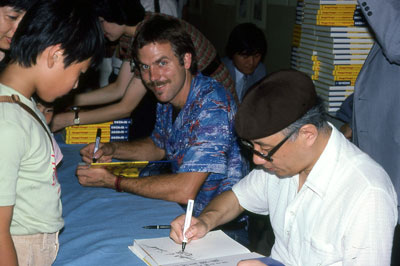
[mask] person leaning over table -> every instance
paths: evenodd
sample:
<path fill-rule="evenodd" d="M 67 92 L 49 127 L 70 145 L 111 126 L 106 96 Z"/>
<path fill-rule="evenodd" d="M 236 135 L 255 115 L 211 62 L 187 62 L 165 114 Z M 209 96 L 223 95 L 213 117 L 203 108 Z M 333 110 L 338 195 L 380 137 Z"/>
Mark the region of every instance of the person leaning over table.
<path fill-rule="evenodd" d="M 389 265 L 394 228 L 397 222 L 397 197 L 390 179 L 384 169 L 349 141 L 331 124 L 327 122 L 323 103 L 317 96 L 311 79 L 304 74 L 295 70 L 283 70 L 270 75 L 257 85 L 247 94 L 238 110 L 235 120 L 235 126 L 237 133 L 254 153 L 253 160 L 259 167 L 233 186 L 232 190 L 223 193 L 217 197 L 206 207 L 198 218 L 193 218 L 191 225 L 186 234 L 189 240 L 201 238 L 216 226 L 230 221 L 245 210 L 261 214 L 269 214 L 276 239 L 270 256 L 286 265 Z M 184 221 L 184 215 L 173 220 L 170 236 L 177 243 L 182 242 L 182 228 Z"/>
<path fill-rule="evenodd" d="M 116 81 L 105 87 L 88 92 L 76 95 L 73 103 L 78 106 L 83 106 L 105 104 L 109 105 L 88 111 L 78 113 L 81 124 L 96 123 L 105 122 L 117 119 L 128 117 L 139 103 L 146 93 L 146 89 L 141 80 L 139 75 L 131 70 L 132 59 L 135 55 L 132 51 L 132 44 L 138 31 L 144 23 L 157 13 L 145 12 L 139 0 L 100 0 L 96 2 L 98 7 L 98 13 L 106 38 L 111 41 L 115 41 L 119 40 L 119 57 L 123 62 Z M 208 39 L 198 30 L 195 27 L 183 20 L 179 20 L 185 30 L 190 36 L 195 48 L 197 62 L 199 71 L 204 75 L 212 77 L 222 84 L 237 99 L 233 81 L 226 67 L 219 59 L 216 49 Z M 70 112 L 55 114 L 52 124 L 52 130 L 55 131 L 74 124 L 75 113 Z"/>
<path fill-rule="evenodd" d="M 143 84 L 154 93 L 159 102 L 157 108 L 157 118 L 155 128 L 151 135 L 145 139 L 128 142 L 114 142 L 102 144 L 95 155 L 99 162 L 106 162 L 114 158 L 126 160 L 144 160 L 153 161 L 165 159 L 177 162 L 172 174 L 156 175 L 143 178 L 125 178 L 114 175 L 104 169 L 79 166 L 76 173 L 82 186 L 95 186 L 106 187 L 147 197 L 161 199 L 186 204 L 189 199 L 195 199 L 194 215 L 198 215 L 211 199 L 222 192 L 229 189 L 248 172 L 247 164 L 242 157 L 233 126 L 236 105 L 231 94 L 218 82 L 197 72 L 195 49 L 189 35 L 178 20 L 159 15 L 151 18 L 140 28 L 133 45 L 136 65 L 139 69 Z M 81 149 L 81 153 L 84 161 L 91 164 L 94 147 L 93 143 Z"/>

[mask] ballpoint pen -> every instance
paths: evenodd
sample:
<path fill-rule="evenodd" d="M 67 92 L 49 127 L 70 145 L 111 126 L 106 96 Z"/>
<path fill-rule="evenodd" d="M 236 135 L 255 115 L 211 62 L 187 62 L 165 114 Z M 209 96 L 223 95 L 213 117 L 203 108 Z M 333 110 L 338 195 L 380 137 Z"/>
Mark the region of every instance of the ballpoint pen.
<path fill-rule="evenodd" d="M 169 225 L 147 225 L 149 226 L 144 226 L 141 228 L 148 229 L 171 229 L 171 226 Z"/>
<path fill-rule="evenodd" d="M 93 163 L 96 163 L 97 159 L 95 158 L 95 154 L 97 151 L 98 150 L 101 138 L 101 128 L 98 128 L 97 130 L 95 144 L 93 155 Z"/>
<path fill-rule="evenodd" d="M 183 232 L 182 250 L 183 253 L 184 251 L 187 243 L 187 239 L 185 235 L 187 229 L 190 227 L 192 215 L 193 210 L 194 200 L 188 200 L 188 202 L 186 212 L 184 227 Z"/>

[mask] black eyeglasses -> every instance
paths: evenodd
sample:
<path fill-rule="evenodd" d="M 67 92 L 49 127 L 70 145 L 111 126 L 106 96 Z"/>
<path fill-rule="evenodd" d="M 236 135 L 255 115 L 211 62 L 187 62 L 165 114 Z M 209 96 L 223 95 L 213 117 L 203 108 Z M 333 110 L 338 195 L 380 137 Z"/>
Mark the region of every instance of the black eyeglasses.
<path fill-rule="evenodd" d="M 273 161 L 272 157 L 285 142 L 293 135 L 296 130 L 294 130 L 288 135 L 280 142 L 267 153 L 269 154 L 265 154 L 254 149 L 254 144 L 249 141 L 244 139 L 240 139 L 242 145 L 248 149 L 254 154 L 260 157 L 269 162 L 271 162 Z"/>

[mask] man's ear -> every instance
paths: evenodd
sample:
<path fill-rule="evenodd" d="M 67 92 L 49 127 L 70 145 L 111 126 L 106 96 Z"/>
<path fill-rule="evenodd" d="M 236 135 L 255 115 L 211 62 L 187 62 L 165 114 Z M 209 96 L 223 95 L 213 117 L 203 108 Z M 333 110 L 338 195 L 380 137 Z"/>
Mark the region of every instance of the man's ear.
<path fill-rule="evenodd" d="M 64 63 L 63 51 L 61 48 L 61 44 L 56 44 L 58 45 L 54 45 L 47 47 L 43 54 L 47 57 L 47 66 L 50 68 L 59 63 Z"/>
<path fill-rule="evenodd" d="M 310 146 L 313 145 L 316 140 L 318 136 L 318 130 L 314 125 L 310 124 L 306 124 L 301 127 L 299 131 L 299 136 L 302 140 L 303 142 L 306 146 Z"/>
<path fill-rule="evenodd" d="M 190 69 L 190 68 L 192 61 L 192 54 L 190 53 L 186 53 L 184 56 L 184 65 L 185 69 Z"/>

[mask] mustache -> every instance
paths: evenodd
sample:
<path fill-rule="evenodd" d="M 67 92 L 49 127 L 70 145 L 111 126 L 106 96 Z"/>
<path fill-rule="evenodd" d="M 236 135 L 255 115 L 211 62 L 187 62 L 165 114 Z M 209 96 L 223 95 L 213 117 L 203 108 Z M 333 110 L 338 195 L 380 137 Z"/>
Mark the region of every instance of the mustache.
<path fill-rule="evenodd" d="M 146 82 L 146 86 L 150 88 L 153 88 L 158 86 L 162 86 L 171 82 L 170 80 L 167 80 L 163 81 L 152 81 Z"/>

